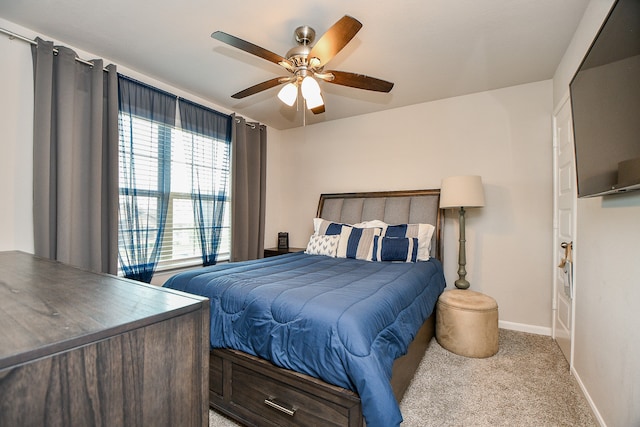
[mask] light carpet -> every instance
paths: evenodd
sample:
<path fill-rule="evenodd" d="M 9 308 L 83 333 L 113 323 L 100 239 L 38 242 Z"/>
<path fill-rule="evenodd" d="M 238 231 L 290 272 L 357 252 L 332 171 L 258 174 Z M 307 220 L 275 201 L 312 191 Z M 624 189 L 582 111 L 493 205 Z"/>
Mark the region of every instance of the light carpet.
<path fill-rule="evenodd" d="M 413 380 L 400 405 L 404 420 L 402 427 L 459 426 L 470 426 L 474 427 L 499 426 L 539 427 L 544 426 L 598 426 L 589 406 L 576 381 L 569 371 L 569 366 L 556 343 L 549 337 L 501 329 L 499 333 L 499 352 L 487 359 L 473 359 L 456 355 L 442 348 L 433 338 Z M 234 427 L 238 424 L 211 409 L 209 418 L 211 427 Z"/>

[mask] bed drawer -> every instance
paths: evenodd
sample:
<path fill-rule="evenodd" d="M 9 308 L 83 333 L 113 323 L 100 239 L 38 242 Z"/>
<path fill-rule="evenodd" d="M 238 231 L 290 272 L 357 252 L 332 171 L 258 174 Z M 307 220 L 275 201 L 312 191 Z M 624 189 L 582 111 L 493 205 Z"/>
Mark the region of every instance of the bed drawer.
<path fill-rule="evenodd" d="M 322 426 L 345 425 L 348 415 L 344 408 L 306 393 L 300 390 L 240 366 L 235 366 L 232 374 L 233 388 L 231 398 L 233 402 L 255 413 L 261 414 L 265 418 L 279 425 L 286 426 L 315 425 Z"/>
<path fill-rule="evenodd" d="M 212 376 L 210 398 L 211 406 L 233 416 L 244 424 L 264 426 L 339 426 L 360 427 L 362 423 L 360 401 L 357 395 L 350 391 L 324 383 L 314 378 L 278 367 L 249 355 L 231 350 L 215 350 L 216 354 L 212 353 L 210 366 L 215 366 L 214 359 L 219 359 L 222 368 L 221 372 L 212 367 L 210 371 Z M 221 397 L 214 391 L 215 383 L 220 383 L 224 389 Z M 222 378 L 218 381 L 213 376 L 222 374 Z M 318 384 L 324 385 L 319 389 Z"/>
<path fill-rule="evenodd" d="M 209 386 L 210 392 L 222 398 L 223 392 L 223 385 L 222 381 L 223 377 L 222 373 L 223 369 L 223 362 L 222 358 L 210 354 L 209 369 Z"/>

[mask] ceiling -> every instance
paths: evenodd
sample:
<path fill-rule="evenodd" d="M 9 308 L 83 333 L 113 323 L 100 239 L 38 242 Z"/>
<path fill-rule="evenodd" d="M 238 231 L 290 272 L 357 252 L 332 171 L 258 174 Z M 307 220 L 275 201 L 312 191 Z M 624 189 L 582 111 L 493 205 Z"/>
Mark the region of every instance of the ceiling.
<path fill-rule="evenodd" d="M 558 64 L 588 4 L 588 0 L 403 0 L 395 2 L 376 0 L 267 1 L 171 0 L 0 0 L 0 17 L 80 50 L 86 51 L 195 95 L 223 108 L 278 129 L 285 129 L 441 99 L 552 78 Z M 372 76 L 396 83 L 390 94 L 373 92 L 321 82 L 326 108 L 325 114 L 303 116 L 295 107 L 287 107 L 277 99 L 277 87 L 240 100 L 231 99 L 231 95 L 250 86 L 288 73 L 277 65 L 224 44 L 209 37 L 214 30 L 221 30 L 283 56 L 296 45 L 293 32 L 296 27 L 307 24 L 316 30 L 317 38 L 345 14 L 356 18 L 364 25 L 350 43 L 328 63 L 327 68 Z"/>

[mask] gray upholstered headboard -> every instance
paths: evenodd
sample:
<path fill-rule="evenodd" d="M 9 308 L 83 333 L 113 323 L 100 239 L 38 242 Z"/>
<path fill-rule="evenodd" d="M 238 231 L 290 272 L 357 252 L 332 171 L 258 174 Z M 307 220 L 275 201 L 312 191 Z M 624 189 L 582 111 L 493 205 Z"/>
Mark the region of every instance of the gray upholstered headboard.
<path fill-rule="evenodd" d="M 440 190 L 436 189 L 426 190 L 394 191 L 378 192 L 347 193 L 321 194 L 317 212 L 317 217 L 332 221 L 350 224 L 376 219 L 381 220 L 389 224 L 418 223 L 428 223 L 435 226 L 431 248 L 431 256 L 442 260 L 442 214 L 439 208 Z"/>

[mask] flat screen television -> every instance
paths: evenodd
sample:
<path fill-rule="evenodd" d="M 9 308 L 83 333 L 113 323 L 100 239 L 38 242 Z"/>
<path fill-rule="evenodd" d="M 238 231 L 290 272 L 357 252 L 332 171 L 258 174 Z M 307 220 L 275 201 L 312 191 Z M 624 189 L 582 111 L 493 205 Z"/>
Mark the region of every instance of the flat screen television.
<path fill-rule="evenodd" d="M 589 197 L 640 189 L 640 0 L 616 0 L 570 84 L 570 93 L 572 110 L 578 197 Z"/>

